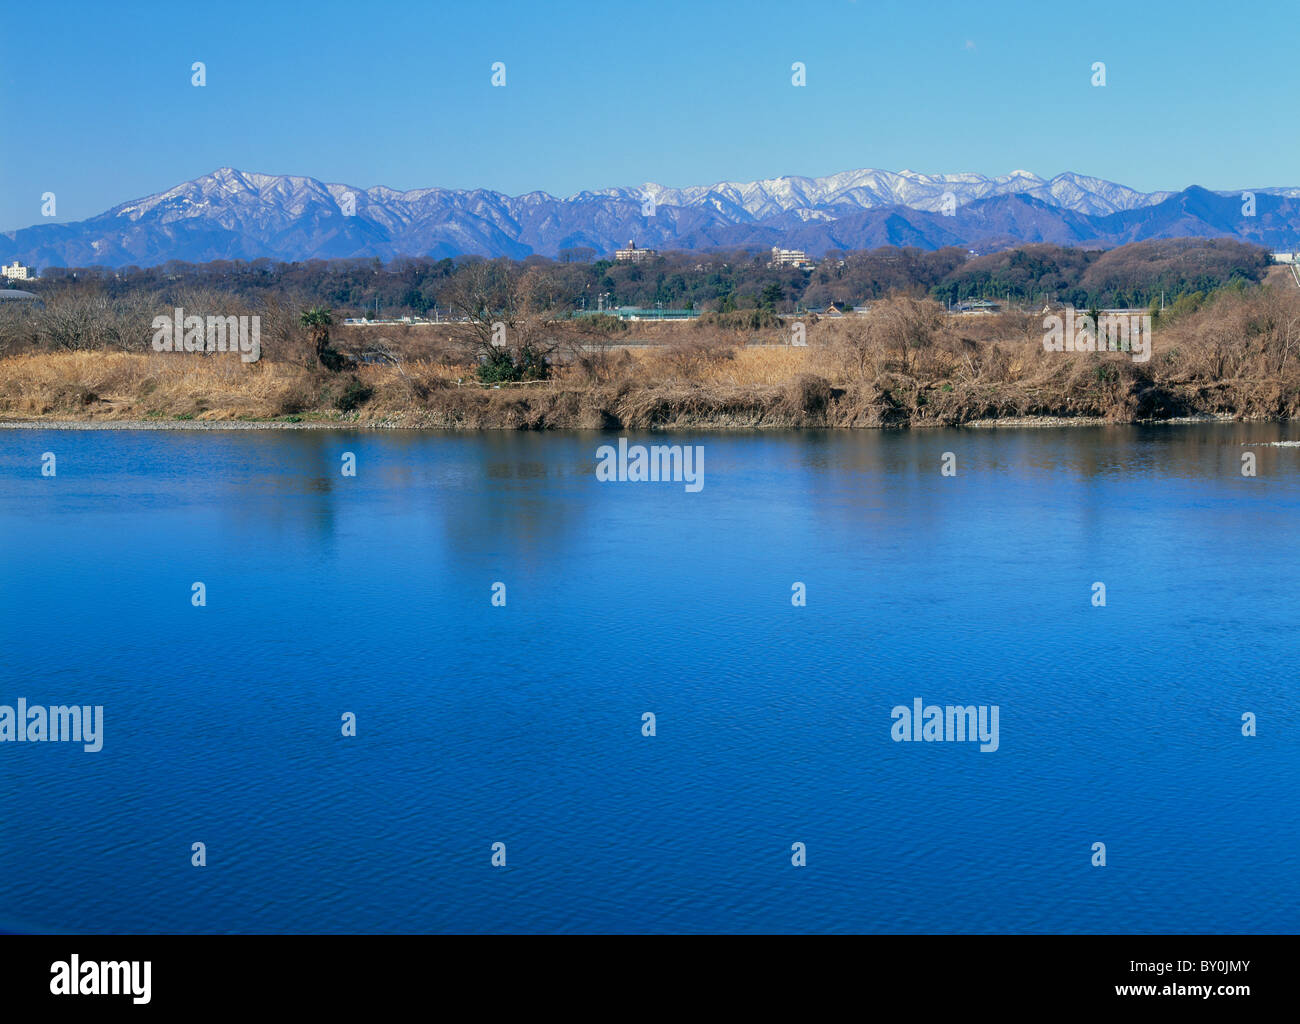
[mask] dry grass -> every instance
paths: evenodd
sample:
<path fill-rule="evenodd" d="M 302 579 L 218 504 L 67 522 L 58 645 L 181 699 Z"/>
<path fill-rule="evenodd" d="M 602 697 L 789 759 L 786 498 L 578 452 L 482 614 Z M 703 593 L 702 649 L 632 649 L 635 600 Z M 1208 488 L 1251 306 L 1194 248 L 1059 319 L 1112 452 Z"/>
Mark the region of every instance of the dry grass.
<path fill-rule="evenodd" d="M 735 350 L 729 358 L 709 361 L 701 365 L 701 371 L 695 378 L 696 383 L 706 386 L 723 386 L 747 388 L 780 387 L 801 374 L 810 371 L 814 365 L 813 350 L 808 348 L 747 346 Z"/>
<path fill-rule="evenodd" d="M 1152 360 L 1137 364 L 1124 353 L 1046 353 L 1041 315 L 947 318 L 912 298 L 880 303 L 869 317 L 807 324 L 807 347 L 772 344 L 782 333 L 768 332 L 755 341 L 736 331 L 678 324 L 656 325 L 607 345 L 557 348 L 555 379 L 526 388 L 479 389 L 463 339 L 410 332 L 382 344 L 346 345 L 355 354 L 379 359 L 333 375 L 313 366 L 287 342 L 257 363 L 243 364 L 236 355 L 25 349 L 0 360 L 0 415 L 26 418 L 260 420 L 300 417 L 421 426 L 523 429 L 925 425 L 1024 416 L 1096 417 L 1118 422 L 1202 413 L 1258 418 L 1300 416 L 1300 290 L 1281 285 L 1244 292 L 1226 291 L 1202 308 L 1174 316 L 1158 326 Z"/>
<path fill-rule="evenodd" d="M 137 419 L 161 416 L 215 420 L 277 417 L 309 407 L 313 399 L 313 374 L 295 365 L 265 361 L 244 365 L 235 354 L 205 358 L 176 354 L 73 351 L 19 355 L 0 361 L 0 411 L 17 416 L 71 416 L 76 418 Z"/>

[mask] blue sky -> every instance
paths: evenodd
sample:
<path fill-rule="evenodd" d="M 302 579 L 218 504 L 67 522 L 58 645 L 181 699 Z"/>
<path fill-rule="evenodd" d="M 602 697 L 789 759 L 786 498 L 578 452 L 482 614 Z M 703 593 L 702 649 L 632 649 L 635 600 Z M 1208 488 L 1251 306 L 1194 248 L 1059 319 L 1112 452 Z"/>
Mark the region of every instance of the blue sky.
<path fill-rule="evenodd" d="M 515 194 L 538 189 L 556 194 L 649 181 L 671 186 L 798 174 L 816 176 L 859 167 L 996 174 L 1022 168 L 1047 176 L 1071 169 L 1145 189 L 1300 185 L 1300 135 L 1295 131 L 1300 10 L 1289 2 L 1237 7 L 1161 0 L 1087 4 L 871 2 L 867 0 L 532 2 L 174 3 L 61 1 L 9 4 L 0 16 L 0 231 L 41 222 L 40 194 L 56 193 L 58 221 L 77 220 L 225 166 L 357 185 L 483 187 Z M 207 63 L 207 87 L 191 86 L 192 62 Z M 506 63 L 507 87 L 490 86 L 492 62 Z M 1107 86 L 1092 87 L 1090 65 L 1106 62 Z M 807 87 L 791 86 L 792 62 L 807 65 Z"/>

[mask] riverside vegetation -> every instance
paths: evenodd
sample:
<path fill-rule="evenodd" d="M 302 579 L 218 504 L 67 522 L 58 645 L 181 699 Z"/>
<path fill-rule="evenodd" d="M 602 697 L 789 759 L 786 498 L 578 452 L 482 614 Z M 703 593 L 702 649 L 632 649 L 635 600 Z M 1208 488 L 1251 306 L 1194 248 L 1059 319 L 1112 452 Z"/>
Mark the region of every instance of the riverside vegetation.
<path fill-rule="evenodd" d="M 179 276 L 125 289 L 96 276 L 60 278 L 42 293 L 45 307 L 0 303 L 0 416 L 7 420 L 347 422 L 381 426 L 532 429 L 561 428 L 652 429 L 927 426 L 1043 417 L 1120 422 L 1202 416 L 1289 419 L 1300 413 L 1300 291 L 1288 270 L 1254 263 L 1207 276 L 1205 254 L 1214 242 L 1171 247 L 1187 266 L 1161 281 L 1180 280 L 1163 311 L 1153 306 L 1154 344 L 1151 360 L 1139 364 L 1123 353 L 1045 352 L 1044 315 L 1033 290 L 1054 270 L 1036 246 L 994 256 L 1001 287 L 1026 309 L 953 317 L 935 297 L 935 285 L 867 289 L 870 311 L 831 320 L 792 311 L 787 293 L 770 288 L 689 321 L 629 324 L 608 316 L 575 316 L 545 264 L 471 260 L 456 267 L 438 301 L 451 323 L 344 325 L 320 292 L 282 286 L 236 291 L 221 288 L 222 277 Z M 261 316 L 262 359 L 251 364 L 230 353 L 158 353 L 149 346 L 151 318 L 173 306 L 213 315 L 252 314 Z M 1118 279 L 1107 293 L 1060 288 L 1076 298 L 1154 298 Z M 1101 258 L 1077 259 L 1081 276 L 1093 272 Z M 790 344 L 802 324 L 806 346 Z"/>

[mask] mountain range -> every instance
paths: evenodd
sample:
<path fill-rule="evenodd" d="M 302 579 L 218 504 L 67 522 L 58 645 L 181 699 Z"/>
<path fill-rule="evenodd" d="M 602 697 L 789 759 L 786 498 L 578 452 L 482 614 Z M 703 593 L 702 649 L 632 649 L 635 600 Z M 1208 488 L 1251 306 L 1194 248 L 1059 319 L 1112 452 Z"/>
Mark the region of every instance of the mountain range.
<path fill-rule="evenodd" d="M 1104 248 L 1147 239 L 1182 237 L 1229 237 L 1278 249 L 1300 249 L 1300 188 L 1254 188 L 1254 214 L 1245 216 L 1242 190 L 1216 193 L 1195 185 L 1178 192 L 1144 192 L 1089 176 L 1066 172 L 1048 180 L 1021 169 L 999 177 L 970 174 L 933 175 L 865 169 L 816 178 L 794 176 L 682 188 L 647 185 L 587 191 L 562 199 L 540 191 L 513 197 L 489 190 L 363 188 L 298 176 L 259 174 L 223 168 L 160 193 L 130 201 L 81 222 L 39 225 L 0 234 L 0 259 L 35 266 L 149 266 L 172 260 L 359 258 L 560 255 L 564 250 L 590 248 L 603 257 L 632 240 L 642 248 L 686 250 L 796 248 L 811 254 L 894 245 L 934 249 L 952 245 L 985 252 L 1031 241 Z"/>

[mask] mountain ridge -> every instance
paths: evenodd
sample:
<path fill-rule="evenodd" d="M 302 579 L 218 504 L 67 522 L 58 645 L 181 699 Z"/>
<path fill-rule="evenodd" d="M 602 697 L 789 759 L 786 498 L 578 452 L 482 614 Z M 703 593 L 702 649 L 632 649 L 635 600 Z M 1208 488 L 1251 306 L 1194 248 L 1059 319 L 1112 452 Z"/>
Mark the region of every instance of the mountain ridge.
<path fill-rule="evenodd" d="M 1245 216 L 1241 191 L 1215 192 L 1199 187 L 1149 193 L 1071 171 L 1045 179 L 1022 169 L 994 177 L 970 173 L 937 175 L 866 168 L 815 178 L 794 176 L 670 189 L 653 183 L 584 191 L 562 198 L 537 190 L 513 197 L 490 190 L 430 187 L 408 190 L 329 183 L 304 175 L 274 175 L 225 167 L 152 195 L 133 199 L 77 223 L 41 224 L 0 234 L 0 259 L 37 266 L 152 265 L 170 260 L 360 258 L 558 255 L 566 249 L 590 248 L 603 257 L 633 238 L 642 248 L 685 249 L 799 247 L 818 257 L 828 251 L 906 244 L 929 250 L 949 245 L 987 249 L 1038 241 L 1105 247 L 1157 237 L 1229 237 L 1277 248 L 1300 248 L 1300 187 L 1254 188 L 1255 216 Z"/>

